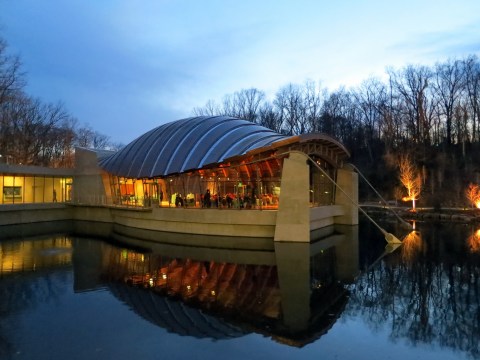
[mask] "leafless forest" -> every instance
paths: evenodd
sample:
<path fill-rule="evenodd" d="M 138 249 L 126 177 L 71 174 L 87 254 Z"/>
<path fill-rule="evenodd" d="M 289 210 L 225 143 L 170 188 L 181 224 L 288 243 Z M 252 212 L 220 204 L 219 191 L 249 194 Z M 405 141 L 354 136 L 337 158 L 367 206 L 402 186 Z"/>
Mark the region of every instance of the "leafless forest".
<path fill-rule="evenodd" d="M 301 84 L 288 84 L 279 89 L 272 99 L 268 99 L 263 91 L 254 88 L 246 89 L 227 95 L 220 101 L 211 100 L 203 107 L 193 109 L 196 115 L 230 115 L 250 120 L 279 132 L 292 135 L 310 132 L 326 133 L 344 143 L 353 156 L 351 160 L 387 199 L 400 199 L 406 194 L 399 179 L 400 158 L 410 157 L 421 176 L 421 195 L 418 199 L 418 205 L 439 207 L 467 205 L 465 190 L 470 183 L 476 184 L 480 182 L 480 142 L 479 124 L 480 102 L 480 63 L 478 58 L 472 55 L 462 59 L 453 59 L 437 63 L 433 66 L 409 65 L 401 69 L 386 69 L 384 79 L 368 78 L 355 88 L 347 89 L 343 87 L 332 92 L 313 81 L 307 81 Z M 362 201 L 375 196 L 362 187 Z"/>

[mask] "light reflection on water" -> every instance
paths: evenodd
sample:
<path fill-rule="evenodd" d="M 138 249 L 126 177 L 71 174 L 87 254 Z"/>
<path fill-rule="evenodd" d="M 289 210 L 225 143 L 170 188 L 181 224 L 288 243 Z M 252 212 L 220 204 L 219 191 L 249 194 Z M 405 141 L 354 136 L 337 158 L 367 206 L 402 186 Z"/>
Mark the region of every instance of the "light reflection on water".
<path fill-rule="evenodd" d="M 0 358 L 14 359 L 157 358 L 159 354 L 175 358 L 188 358 L 194 348 L 197 359 L 223 355 L 233 358 L 292 358 L 339 358 L 398 359 L 408 357 L 444 359 L 479 358 L 480 318 L 480 258 L 477 229 L 462 225 L 436 225 L 417 224 L 417 230 L 403 235 L 403 245 L 398 248 L 387 247 L 382 235 L 368 226 L 333 233 L 313 244 L 276 244 L 273 252 L 223 251 L 163 246 L 132 240 L 129 245 L 120 246 L 93 239 L 59 236 L 0 242 Z"/>

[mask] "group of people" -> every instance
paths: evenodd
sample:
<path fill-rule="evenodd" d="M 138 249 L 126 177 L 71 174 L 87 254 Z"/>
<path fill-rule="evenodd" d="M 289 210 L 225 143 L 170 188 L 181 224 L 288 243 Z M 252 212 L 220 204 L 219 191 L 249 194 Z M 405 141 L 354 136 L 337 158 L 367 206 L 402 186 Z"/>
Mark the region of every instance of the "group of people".
<path fill-rule="evenodd" d="M 205 193 L 202 197 L 202 207 L 207 208 L 215 207 L 218 208 L 230 208 L 234 207 L 245 208 L 251 208 L 255 203 L 255 198 L 250 197 L 246 195 L 244 196 L 238 196 L 238 197 L 231 193 L 228 193 L 223 196 L 216 194 L 211 194 L 208 188 Z"/>
<path fill-rule="evenodd" d="M 199 203 L 202 208 L 241 208 L 250 209 L 258 205 L 272 205 L 274 202 L 272 195 L 266 194 L 262 194 L 260 200 L 255 194 L 238 196 L 232 193 L 227 193 L 224 195 L 212 194 L 208 188 L 203 195 L 202 193 L 199 200 L 196 194 L 190 193 L 185 196 L 179 193 L 173 193 L 170 200 L 170 204 L 176 207 L 195 207 Z M 149 200 L 147 193 L 143 204 L 149 207 L 151 203 Z M 163 199 L 163 193 L 159 193 L 162 195 L 159 199 Z"/>

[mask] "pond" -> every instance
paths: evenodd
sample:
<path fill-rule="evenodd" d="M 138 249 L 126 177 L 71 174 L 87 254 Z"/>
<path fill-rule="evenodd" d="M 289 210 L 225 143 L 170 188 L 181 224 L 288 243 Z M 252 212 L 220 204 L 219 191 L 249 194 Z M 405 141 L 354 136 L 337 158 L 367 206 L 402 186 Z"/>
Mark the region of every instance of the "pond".
<path fill-rule="evenodd" d="M 403 244 L 398 247 L 388 247 L 379 230 L 363 223 L 345 232 L 334 232 L 312 244 L 275 244 L 275 251 L 239 251 L 154 244 L 132 239 L 124 243 L 60 234 L 0 242 L 0 359 L 209 359 L 215 357 L 237 359 L 480 359 L 480 231 L 469 225 L 416 223 L 417 231 L 402 234 Z"/>

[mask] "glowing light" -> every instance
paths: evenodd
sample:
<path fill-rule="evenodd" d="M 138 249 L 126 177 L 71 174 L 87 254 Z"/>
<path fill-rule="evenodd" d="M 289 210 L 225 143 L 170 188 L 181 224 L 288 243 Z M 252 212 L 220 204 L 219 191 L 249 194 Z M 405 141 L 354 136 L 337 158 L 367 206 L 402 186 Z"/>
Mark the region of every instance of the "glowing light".
<path fill-rule="evenodd" d="M 422 178 L 420 172 L 414 164 L 409 155 L 400 158 L 399 165 L 399 170 L 400 174 L 399 178 L 402 184 L 407 190 L 407 197 L 402 198 L 403 201 L 412 201 L 412 210 L 415 211 L 416 209 L 416 202 L 418 199 L 421 192 L 422 182 Z"/>
<path fill-rule="evenodd" d="M 469 184 L 468 188 L 466 189 L 465 194 L 467 198 L 472 204 L 474 206 L 477 208 L 480 208 L 480 189 L 479 185 L 475 184 Z"/>
<path fill-rule="evenodd" d="M 215 290 L 211 290 L 211 295 L 213 296 L 217 295 L 216 294 Z"/>
<path fill-rule="evenodd" d="M 473 253 L 480 252 L 480 229 L 477 229 L 467 240 L 468 248 L 469 246 L 469 251 Z"/>
<path fill-rule="evenodd" d="M 167 275 L 163 273 L 162 275 L 162 279 L 165 279 L 163 280 L 167 279 Z"/>
<path fill-rule="evenodd" d="M 412 231 L 403 239 L 402 254 L 402 258 L 406 261 L 413 263 L 415 256 L 419 254 L 422 249 L 423 242 L 421 236 L 420 232 L 416 231 Z"/>

